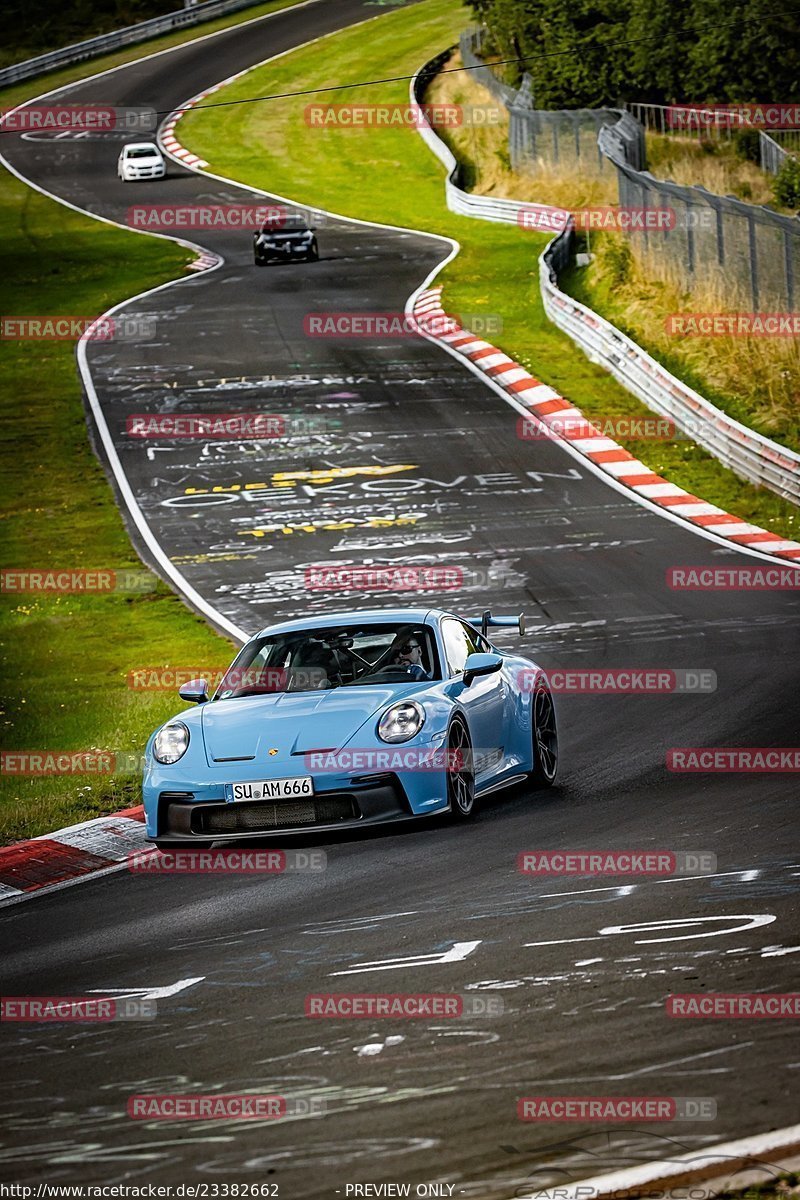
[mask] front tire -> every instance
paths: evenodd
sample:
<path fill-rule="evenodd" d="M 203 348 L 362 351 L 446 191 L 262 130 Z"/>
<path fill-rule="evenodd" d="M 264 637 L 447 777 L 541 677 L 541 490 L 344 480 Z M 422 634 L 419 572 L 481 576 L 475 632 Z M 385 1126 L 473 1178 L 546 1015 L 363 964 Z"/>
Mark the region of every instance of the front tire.
<path fill-rule="evenodd" d="M 448 735 L 446 772 L 450 819 L 455 822 L 467 821 L 473 817 L 475 810 L 475 785 L 472 746 L 467 728 L 462 718 L 457 716 L 452 721 Z"/>
<path fill-rule="evenodd" d="M 544 678 L 540 678 L 536 685 L 531 706 L 533 767 L 528 779 L 535 787 L 544 788 L 551 787 L 555 781 L 558 769 L 558 736 L 555 709 L 551 692 Z"/>

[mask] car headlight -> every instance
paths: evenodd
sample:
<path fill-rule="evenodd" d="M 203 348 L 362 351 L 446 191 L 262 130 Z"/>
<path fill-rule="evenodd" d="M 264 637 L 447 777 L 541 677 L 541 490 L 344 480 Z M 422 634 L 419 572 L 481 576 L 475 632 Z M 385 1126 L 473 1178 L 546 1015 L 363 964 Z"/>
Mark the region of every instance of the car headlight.
<path fill-rule="evenodd" d="M 156 760 L 160 763 L 168 765 L 176 763 L 185 753 L 188 747 L 190 737 L 188 728 L 182 722 L 172 722 L 161 728 L 156 735 L 153 744 L 153 753 Z"/>
<path fill-rule="evenodd" d="M 423 708 L 414 701 L 407 701 L 392 705 L 382 716 L 378 724 L 377 731 L 379 737 L 384 741 L 390 743 L 397 743 L 409 740 L 419 732 L 425 722 L 425 714 Z"/>

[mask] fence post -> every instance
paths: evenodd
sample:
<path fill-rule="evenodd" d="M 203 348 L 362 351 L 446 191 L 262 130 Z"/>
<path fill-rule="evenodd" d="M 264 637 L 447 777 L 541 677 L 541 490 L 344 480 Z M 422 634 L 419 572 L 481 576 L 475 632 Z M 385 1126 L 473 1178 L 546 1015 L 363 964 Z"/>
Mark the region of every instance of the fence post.
<path fill-rule="evenodd" d="M 720 266 L 725 266 L 725 251 L 724 228 L 722 206 L 718 204 L 714 205 L 716 221 L 717 259 Z"/>
<path fill-rule="evenodd" d="M 757 257 L 757 243 L 754 214 L 747 214 L 750 268 L 751 293 L 754 310 L 757 310 L 759 305 L 759 287 Z"/>
<path fill-rule="evenodd" d="M 794 267 L 792 253 L 792 236 L 788 230 L 784 230 L 784 246 L 785 268 L 786 285 L 787 307 L 789 311 L 793 310 L 794 304 Z"/>

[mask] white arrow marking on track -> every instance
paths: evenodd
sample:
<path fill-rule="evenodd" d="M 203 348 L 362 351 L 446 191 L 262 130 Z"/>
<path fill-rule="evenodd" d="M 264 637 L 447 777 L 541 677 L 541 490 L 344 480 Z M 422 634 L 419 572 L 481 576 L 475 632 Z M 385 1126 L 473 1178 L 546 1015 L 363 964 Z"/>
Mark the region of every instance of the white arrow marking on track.
<path fill-rule="evenodd" d="M 371 971 L 381 971 L 446 963 L 464 960 L 482 943 L 479 941 L 455 942 L 451 949 L 441 954 L 430 954 L 360 963 L 349 969 L 331 973 L 332 976 L 346 975 Z"/>
<path fill-rule="evenodd" d="M 195 977 L 179 980 L 174 984 L 161 987 L 148 987 L 108 988 L 88 989 L 89 993 L 113 996 L 120 998 L 135 998 L 153 1000 L 165 999 L 203 981 L 206 977 Z"/>
<path fill-rule="evenodd" d="M 613 925 L 599 929 L 598 934 L 585 937 L 529 943 L 525 943 L 525 947 L 535 947 L 601 940 L 606 936 L 627 933 L 631 934 L 648 932 L 667 931 L 682 927 L 694 927 L 717 921 L 731 921 L 746 922 L 728 928 L 703 930 L 678 936 L 654 938 L 637 938 L 635 944 L 647 944 L 691 939 L 700 937 L 719 936 L 757 928 L 775 922 L 776 916 L 772 914 L 743 915 L 725 916 L 695 917 L 636 923 L 628 925 Z"/>

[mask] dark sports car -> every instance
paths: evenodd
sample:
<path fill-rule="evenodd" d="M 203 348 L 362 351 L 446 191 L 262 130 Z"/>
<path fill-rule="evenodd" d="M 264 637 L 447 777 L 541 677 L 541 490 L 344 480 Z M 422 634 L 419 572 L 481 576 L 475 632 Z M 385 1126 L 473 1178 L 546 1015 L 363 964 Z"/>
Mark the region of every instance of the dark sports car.
<path fill-rule="evenodd" d="M 254 236 L 254 260 L 256 266 L 265 266 L 271 262 L 282 262 L 298 260 L 315 261 L 320 257 L 314 227 L 307 225 L 304 221 L 295 220 L 276 226 L 268 222 Z"/>

